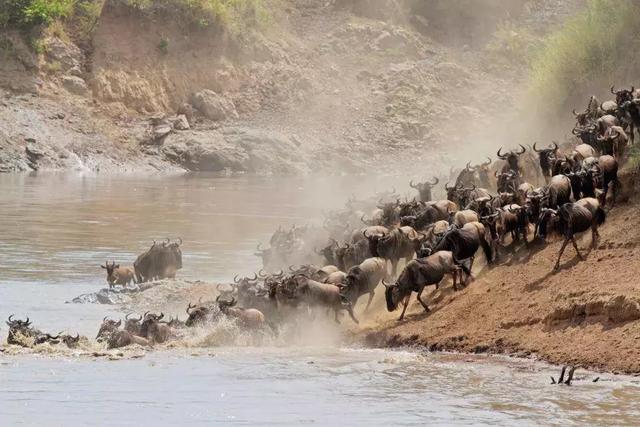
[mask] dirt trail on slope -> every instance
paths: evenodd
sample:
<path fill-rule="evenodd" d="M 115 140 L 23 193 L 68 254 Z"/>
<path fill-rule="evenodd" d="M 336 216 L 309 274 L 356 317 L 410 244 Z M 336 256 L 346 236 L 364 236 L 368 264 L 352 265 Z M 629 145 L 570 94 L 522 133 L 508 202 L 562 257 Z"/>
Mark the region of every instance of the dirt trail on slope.
<path fill-rule="evenodd" d="M 421 345 L 433 350 L 446 350 L 481 353 L 502 353 L 525 357 L 535 355 L 552 363 L 572 364 L 604 370 L 634 373 L 640 372 L 640 265 L 637 261 L 640 251 L 640 219 L 637 215 L 640 201 L 636 198 L 613 209 L 601 231 L 601 239 L 597 249 L 588 252 L 591 240 L 590 232 L 579 240 L 579 247 L 588 255 L 586 261 L 580 262 L 569 244 L 561 260 L 561 270 L 555 274 L 552 270 L 562 242 L 557 242 L 531 250 L 521 249 L 511 263 L 487 269 L 463 291 L 455 292 L 447 285 L 425 297 L 432 311 L 425 314 L 413 295 L 405 322 L 396 322 L 399 312 L 377 316 L 380 324 L 371 327 L 363 334 L 370 345 L 392 346 L 403 345 Z M 626 187 L 637 192 L 637 187 L 628 182 Z"/>

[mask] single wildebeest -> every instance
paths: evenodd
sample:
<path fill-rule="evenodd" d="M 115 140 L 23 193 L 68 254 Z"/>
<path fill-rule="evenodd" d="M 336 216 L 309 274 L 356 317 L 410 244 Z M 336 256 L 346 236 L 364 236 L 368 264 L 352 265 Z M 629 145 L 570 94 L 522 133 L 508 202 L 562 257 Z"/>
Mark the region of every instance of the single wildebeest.
<path fill-rule="evenodd" d="M 229 318 L 237 320 L 239 326 L 248 329 L 261 329 L 267 326 L 264 314 L 259 310 L 252 308 L 247 308 L 235 307 L 237 302 L 234 297 L 229 301 L 221 299 L 219 295 L 216 299 L 221 314 Z"/>
<path fill-rule="evenodd" d="M 387 275 L 386 260 L 379 257 L 374 257 L 363 261 L 360 265 L 352 267 L 347 274 L 343 283 L 344 285 L 342 293 L 354 307 L 361 295 L 369 293 L 369 297 L 364 311 L 367 311 L 375 294 L 375 290 L 378 285 Z"/>
<path fill-rule="evenodd" d="M 421 183 L 413 184 L 413 180 L 409 182 L 410 187 L 416 189 L 419 193 L 420 201 L 424 202 L 428 202 L 432 200 L 432 187 L 439 183 L 439 179 L 435 176 L 433 182 L 425 182 Z"/>
<path fill-rule="evenodd" d="M 472 222 L 478 222 L 479 220 L 478 214 L 472 210 L 468 209 L 466 210 L 462 210 L 455 213 L 452 217 L 451 223 L 457 227 L 462 228 L 466 224 Z"/>
<path fill-rule="evenodd" d="M 290 289 L 293 298 L 298 300 L 306 304 L 310 307 L 317 307 L 326 308 L 334 310 L 335 317 L 335 321 L 339 323 L 338 313 L 342 310 L 346 310 L 354 322 L 359 323 L 355 317 L 353 312 L 352 305 L 341 292 L 341 289 L 337 286 L 329 284 L 320 283 L 302 275 L 295 275 L 286 280 L 286 284 L 285 288 Z"/>
<path fill-rule="evenodd" d="M 385 295 L 387 309 L 390 313 L 397 308 L 400 302 L 403 302 L 404 307 L 398 321 L 403 320 L 409 301 L 412 292 L 416 292 L 418 300 L 426 312 L 430 311 L 427 305 L 421 298 L 421 294 L 425 287 L 431 285 L 438 285 L 442 280 L 446 274 L 452 274 L 455 288 L 456 275 L 459 269 L 463 269 L 468 276 L 472 273 L 462 265 L 457 265 L 453 255 L 450 251 L 439 251 L 425 258 L 419 258 L 411 261 L 404 269 L 394 284 L 388 285 L 383 282 L 386 288 Z"/>
<path fill-rule="evenodd" d="M 338 272 L 331 273 L 323 282 L 323 283 L 332 284 L 338 286 L 344 283 L 347 276 L 347 273 L 346 273 L 342 271 L 336 271 Z"/>
<path fill-rule="evenodd" d="M 416 231 L 412 227 L 405 226 L 392 230 L 387 234 L 377 239 L 377 255 L 391 262 L 391 276 L 395 277 L 399 261 L 403 259 L 408 263 L 414 257 L 416 249 L 419 245 L 416 241 L 419 237 Z"/>
<path fill-rule="evenodd" d="M 477 179 L 478 185 L 485 188 L 492 188 L 491 176 L 490 171 L 491 171 L 490 167 L 492 163 L 491 157 L 487 157 L 488 161 L 475 166 L 473 166 L 473 171 L 474 169 Z"/>
<path fill-rule="evenodd" d="M 437 245 L 433 249 L 434 252 L 443 251 L 451 251 L 457 263 L 469 259 L 470 263 L 468 271 L 472 270 L 475 254 L 481 246 L 488 263 L 491 264 L 493 260 L 492 258 L 491 247 L 487 241 L 485 236 L 486 232 L 485 227 L 479 222 L 466 223 L 461 229 L 453 229 L 447 232 Z M 471 277 L 470 272 L 466 278 L 465 283 Z"/>
<path fill-rule="evenodd" d="M 182 253 L 180 247 L 182 240 L 171 243 L 168 238 L 167 241 L 160 244 L 154 242 L 151 248 L 139 256 L 134 263 L 134 269 L 138 283 L 152 280 L 168 278 L 175 278 L 176 271 L 182 268 Z"/>
<path fill-rule="evenodd" d="M 615 205 L 615 201 L 619 184 L 618 179 L 618 163 L 614 157 L 606 155 L 604 156 L 600 156 L 592 168 L 592 172 L 595 184 L 596 187 L 602 189 L 602 193 L 600 196 L 600 202 L 602 207 L 605 207 L 606 203 L 606 199 L 610 185 L 612 190 L 612 197 L 611 208 Z"/>
<path fill-rule="evenodd" d="M 571 181 L 566 175 L 557 175 L 552 177 L 548 186 L 545 190 L 545 195 L 548 201 L 545 206 L 554 209 L 570 201 L 571 191 Z"/>
<path fill-rule="evenodd" d="M 556 210 L 547 209 L 543 212 L 541 222 L 547 223 L 556 219 L 554 223 L 554 228 L 563 235 L 564 239 L 554 269 L 557 270 L 560 268 L 560 259 L 569 241 L 571 241 L 579 259 L 584 260 L 575 240 L 575 235 L 590 230 L 592 231 L 592 239 L 591 248 L 595 247 L 599 238 L 598 227 L 605 222 L 606 215 L 597 199 L 593 198 L 585 198 L 573 203 L 566 203 Z"/>
<path fill-rule="evenodd" d="M 125 330 L 135 335 L 142 336 L 140 331 L 141 329 L 141 323 L 143 319 L 143 315 L 138 318 L 129 318 L 130 314 L 126 314 L 125 317 L 125 321 L 124 330 Z"/>
<path fill-rule="evenodd" d="M 640 129 L 640 99 L 638 99 L 637 92 L 633 85 L 630 90 L 623 89 L 615 91 L 613 85 L 610 92 L 616 95 L 616 103 L 619 107 L 619 111 L 623 114 L 622 117 L 623 121 L 629 126 L 629 134 L 632 145 L 634 142 L 634 134 L 635 129 Z"/>
<path fill-rule="evenodd" d="M 130 333 L 130 332 L 123 330 L 118 330 L 116 329 L 107 336 L 105 338 L 107 342 L 107 348 L 110 349 L 120 348 L 135 344 L 142 346 L 150 346 L 151 344 L 148 340 L 144 338 Z"/>
<path fill-rule="evenodd" d="M 539 156 L 539 163 L 542 174 L 547 184 L 552 176 L 552 166 L 558 147 L 557 143 L 554 141 L 552 146 L 545 148 L 541 149 L 537 149 L 536 144 L 538 144 L 534 142 L 533 149 Z"/>
<path fill-rule="evenodd" d="M 151 313 L 145 313 L 144 318 L 140 326 L 140 335 L 152 343 L 164 343 L 171 337 L 172 333 L 171 328 L 167 325 L 160 322 L 164 317 L 163 312 L 159 315 Z"/>
<path fill-rule="evenodd" d="M 193 305 L 189 303 L 186 311 L 188 318 L 184 324 L 188 327 L 192 327 L 204 324 L 213 320 L 215 316 L 214 310 L 218 310 L 216 306 L 215 309 L 212 303 L 200 303 Z"/>
<path fill-rule="evenodd" d="M 602 148 L 601 150 L 603 155 L 612 155 L 616 160 L 621 161 L 625 158 L 627 143 L 628 139 L 627 135 L 621 127 L 617 126 L 611 126 L 604 132 L 602 136 L 597 138 Z"/>
<path fill-rule="evenodd" d="M 107 280 L 110 289 L 117 285 L 125 286 L 131 283 L 135 283 L 135 272 L 133 267 L 121 267 L 113 261 L 110 265 L 107 260 L 104 265 L 99 266 L 107 271 Z"/>
<path fill-rule="evenodd" d="M 118 331 L 119 327 L 121 326 L 122 322 L 121 320 L 116 321 L 108 318 L 105 316 L 97 334 L 96 339 L 99 342 L 106 340 L 115 332 Z"/>
<path fill-rule="evenodd" d="M 505 173 L 509 171 L 513 172 L 519 176 L 523 175 L 519 162 L 519 157 L 526 152 L 526 148 L 520 143 L 521 151 L 510 151 L 505 154 L 501 154 L 502 147 L 497 151 L 497 155 L 499 159 L 506 161 L 505 165 L 501 168 L 501 173 Z"/>
<path fill-rule="evenodd" d="M 78 332 L 75 337 L 71 335 L 67 334 L 62 335 L 61 334 L 60 339 L 68 348 L 73 349 L 77 348 L 78 345 L 81 337 L 80 336 Z M 86 336 L 82 338 L 86 340 Z"/>

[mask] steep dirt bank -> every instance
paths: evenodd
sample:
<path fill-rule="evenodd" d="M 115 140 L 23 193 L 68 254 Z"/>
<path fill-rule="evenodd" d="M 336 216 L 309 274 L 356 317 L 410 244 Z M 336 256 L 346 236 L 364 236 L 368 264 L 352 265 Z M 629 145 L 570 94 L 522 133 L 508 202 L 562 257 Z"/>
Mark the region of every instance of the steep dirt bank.
<path fill-rule="evenodd" d="M 60 127 L 81 147 L 91 145 L 84 136 L 87 131 L 102 143 L 82 149 L 90 169 L 113 167 L 273 173 L 303 173 L 311 171 L 353 172 L 383 168 L 421 170 L 425 162 L 441 165 L 467 163 L 469 155 L 500 144 L 500 136 L 509 134 L 504 118 L 518 111 L 518 96 L 527 74 L 525 64 L 513 61 L 498 26 L 502 19 L 536 36 L 549 31 L 580 6 L 580 1 L 520 1 L 513 11 L 497 11 L 485 26 L 477 23 L 488 15 L 465 14 L 444 34 L 440 19 L 451 23 L 456 14 L 445 3 L 433 8 L 412 9 L 412 1 L 316 0 L 274 2 L 270 27 L 260 31 L 246 31 L 236 38 L 219 26 L 202 27 L 183 20 L 177 11 L 161 7 L 140 11 L 119 0 L 106 0 L 89 42 L 76 44 L 58 27 L 48 32 L 41 42 L 41 54 L 36 54 L 14 34 L 0 34 L 0 52 L 5 60 L 0 66 L 0 87 L 8 88 L 0 112 L 0 137 L 9 155 L 0 156 L 1 171 L 75 167 L 56 158 L 57 150 L 82 151 L 59 142 Z M 34 138 L 43 146 L 41 159 L 35 167 L 24 147 L 24 133 L 4 124 L 14 121 L 15 113 L 34 117 Z M 58 106 L 69 105 L 71 116 L 87 116 L 85 133 L 78 132 L 64 120 L 52 123 L 46 118 L 59 115 Z M 452 33 L 452 28 L 466 28 L 468 23 L 473 43 Z M 29 105 L 14 97 L 26 93 L 33 94 Z M 455 148 L 465 145 L 464 156 Z"/>
<path fill-rule="evenodd" d="M 562 258 L 561 269 L 558 273 L 551 272 L 560 248 L 560 241 L 529 252 L 523 248 L 508 264 L 485 270 L 478 279 L 462 291 L 453 292 L 448 284 L 443 290 L 430 293 L 425 300 L 430 302 L 431 313 L 424 313 L 413 295 L 406 321 L 399 324 L 396 319 L 399 313 L 379 316 L 380 325 L 373 326 L 362 334 L 367 344 L 380 346 L 419 345 L 434 350 L 447 350 L 468 352 L 510 354 L 521 356 L 535 355 L 553 363 L 579 365 L 603 370 L 640 373 L 640 289 L 639 285 L 640 267 L 637 262 L 640 233 L 640 219 L 637 215 L 640 200 L 636 197 L 612 210 L 601 230 L 601 241 L 597 248 L 589 253 L 586 261 L 579 262 L 570 244 Z M 590 246 L 590 234 L 581 240 L 579 247 L 586 249 Z M 639 188 L 629 181 L 625 187 L 632 192 Z"/>

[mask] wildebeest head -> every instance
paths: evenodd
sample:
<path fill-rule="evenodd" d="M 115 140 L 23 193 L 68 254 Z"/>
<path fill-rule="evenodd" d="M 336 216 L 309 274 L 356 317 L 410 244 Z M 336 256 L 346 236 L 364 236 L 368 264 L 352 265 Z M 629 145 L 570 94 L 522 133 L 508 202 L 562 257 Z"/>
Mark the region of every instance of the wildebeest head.
<path fill-rule="evenodd" d="M 551 173 L 552 161 L 558 148 L 558 144 L 553 140 L 553 146 L 549 146 L 548 148 L 537 149 L 537 142 L 534 142 L 533 149 L 539 156 L 539 163 L 544 175 L 547 175 Z"/>
<path fill-rule="evenodd" d="M 369 244 L 369 250 L 371 254 L 372 257 L 376 257 L 380 256 L 378 251 L 378 247 L 380 240 L 385 236 L 382 234 L 368 234 L 366 229 L 363 232 L 364 237 L 368 240 Z"/>
<path fill-rule="evenodd" d="M 143 320 L 140 326 L 140 335 L 144 337 L 148 336 L 149 330 L 152 325 L 160 322 L 164 317 L 164 312 L 158 314 L 147 312 L 143 316 Z"/>
<path fill-rule="evenodd" d="M 31 322 L 28 316 L 25 321 L 18 319 L 13 319 L 14 315 L 15 314 L 11 314 L 6 322 L 10 329 L 26 329 L 31 327 Z"/>
<path fill-rule="evenodd" d="M 519 172 L 519 156 L 526 152 L 526 148 L 520 143 L 521 151 L 516 151 L 512 150 L 504 154 L 501 153 L 502 147 L 497 151 L 497 156 L 501 159 L 506 161 L 510 169 L 515 172 Z"/>
<path fill-rule="evenodd" d="M 116 322 L 116 321 L 108 318 L 105 316 L 97 334 L 96 339 L 99 342 L 109 338 L 112 334 L 118 330 L 122 323 L 121 319 Z"/>
<path fill-rule="evenodd" d="M 65 334 L 59 337 L 66 346 L 71 349 L 75 348 L 79 345 L 80 337 L 79 332 L 75 337 L 71 335 L 67 334 Z"/>
<path fill-rule="evenodd" d="M 211 308 L 207 305 L 202 304 L 198 304 L 192 305 L 190 302 L 186 310 L 188 317 L 185 323 L 186 327 L 191 327 L 202 324 L 206 323 L 210 318 L 211 312 Z"/>
<path fill-rule="evenodd" d="M 424 202 L 428 202 L 432 200 L 432 195 L 431 191 L 433 187 L 439 183 L 439 179 L 435 176 L 433 182 L 424 182 L 415 184 L 414 185 L 412 179 L 409 183 L 410 187 L 415 189 L 419 192 L 420 200 Z"/>
<path fill-rule="evenodd" d="M 180 269 L 183 267 L 182 260 L 182 254 L 180 246 L 181 246 L 183 242 L 181 238 L 178 238 L 179 242 L 175 242 L 169 243 L 166 245 L 173 255 L 176 262 L 176 269 Z"/>
<path fill-rule="evenodd" d="M 111 282 L 114 278 L 113 274 L 115 270 L 119 268 L 121 266 L 113 261 L 110 265 L 108 261 L 105 261 L 105 265 L 101 265 L 100 267 L 106 270 L 107 274 L 107 281 Z"/>
<path fill-rule="evenodd" d="M 221 313 L 226 313 L 229 309 L 229 308 L 233 307 L 237 304 L 237 300 L 233 297 L 229 300 L 230 299 L 223 299 L 221 295 L 220 295 L 216 298 L 216 302 Z"/>
<path fill-rule="evenodd" d="M 634 96 L 635 89 L 634 85 L 633 87 L 632 85 L 630 90 L 625 89 L 615 90 L 614 91 L 615 86 L 612 86 L 610 90 L 612 94 L 616 95 L 616 104 L 621 105 L 625 102 L 633 100 Z"/>
<path fill-rule="evenodd" d="M 459 202 L 458 197 L 458 191 L 464 187 L 462 185 L 450 186 L 449 187 L 448 182 L 446 183 L 445 184 L 445 189 L 447 196 L 447 200 L 457 203 Z"/>
<path fill-rule="evenodd" d="M 387 309 L 390 312 L 394 311 L 397 307 L 402 297 L 400 294 L 400 291 L 398 281 L 394 284 L 389 285 L 383 280 L 382 282 L 385 287 L 385 298 Z"/>
<path fill-rule="evenodd" d="M 548 208 L 543 208 L 541 212 L 540 216 L 536 225 L 536 235 L 544 239 L 549 234 L 549 230 L 553 230 L 560 219 L 557 210 L 552 209 Z"/>
<path fill-rule="evenodd" d="M 135 335 L 140 335 L 141 322 L 142 322 L 143 317 L 141 316 L 138 318 L 129 318 L 130 314 L 126 314 L 125 317 L 125 321 L 124 330 L 125 330 Z"/>

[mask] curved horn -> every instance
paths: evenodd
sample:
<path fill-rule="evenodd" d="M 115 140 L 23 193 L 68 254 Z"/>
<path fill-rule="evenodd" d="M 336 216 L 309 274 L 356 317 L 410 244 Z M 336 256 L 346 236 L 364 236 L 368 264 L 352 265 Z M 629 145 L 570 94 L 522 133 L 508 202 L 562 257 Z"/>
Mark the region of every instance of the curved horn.
<path fill-rule="evenodd" d="M 572 112 L 574 115 L 575 116 L 577 117 L 579 114 L 575 111 L 577 110 L 573 109 Z"/>
<path fill-rule="evenodd" d="M 521 144 L 518 145 L 522 148 L 522 151 L 517 154 L 524 154 L 526 152 L 526 148 Z"/>
<path fill-rule="evenodd" d="M 612 85 L 610 89 L 610 90 L 612 94 L 616 94 L 616 92 L 614 90 L 615 85 Z"/>
<path fill-rule="evenodd" d="M 501 146 L 497 152 L 497 156 L 501 159 L 504 159 L 505 157 L 505 155 L 503 154 L 501 154 L 502 147 Z"/>
<path fill-rule="evenodd" d="M 445 183 L 445 190 L 449 191 L 450 190 L 454 188 L 455 187 L 450 187 L 449 188 L 448 183 L 449 182 Z"/>
<path fill-rule="evenodd" d="M 537 147 L 537 142 L 534 142 L 533 146 L 533 150 L 538 153 L 542 152 L 544 150 L 538 150 Z"/>
<path fill-rule="evenodd" d="M 248 280 L 250 281 L 254 281 L 258 280 L 258 276 L 254 271 L 254 278 Z"/>
<path fill-rule="evenodd" d="M 558 150 L 559 147 L 556 141 L 552 141 L 553 145 L 554 145 L 553 150 L 554 148 L 554 151 Z"/>
<path fill-rule="evenodd" d="M 122 323 L 121 318 L 115 325 L 116 327 L 120 327 Z"/>
<path fill-rule="evenodd" d="M 127 313 L 125 316 L 125 320 L 129 320 L 129 315 L 132 313 Z"/>
<path fill-rule="evenodd" d="M 190 310 L 196 307 L 196 305 L 191 305 L 193 304 L 189 303 L 187 308 L 186 311 L 187 314 L 190 315 Z"/>
<path fill-rule="evenodd" d="M 182 241 L 181 237 L 178 237 L 179 243 L 179 245 L 182 245 L 183 243 L 183 239 Z"/>
<path fill-rule="evenodd" d="M 264 271 L 263 269 L 260 269 L 258 273 L 258 277 L 263 278 L 267 277 L 267 275 Z"/>
<path fill-rule="evenodd" d="M 263 250 L 261 248 L 261 243 L 258 243 L 256 249 L 256 251 L 262 252 Z"/>
<path fill-rule="evenodd" d="M 239 283 L 241 279 L 239 279 L 237 274 L 235 274 L 233 279 L 234 283 Z"/>
<path fill-rule="evenodd" d="M 15 314 L 13 314 L 9 316 L 8 319 L 9 322 L 12 322 L 12 316 L 13 318 Z"/>
<path fill-rule="evenodd" d="M 472 170 L 471 169 L 471 162 L 469 161 L 466 165 L 465 169 L 468 171 Z"/>
<path fill-rule="evenodd" d="M 439 182 L 439 181 L 438 177 L 434 177 L 434 181 L 431 183 L 429 183 L 429 185 L 434 186 L 438 184 Z"/>
<path fill-rule="evenodd" d="M 103 322 L 106 322 L 108 317 L 109 316 L 105 316 L 103 319 Z"/>
<path fill-rule="evenodd" d="M 410 180 L 409 186 L 412 188 L 417 189 L 419 188 L 415 185 L 414 185 L 412 180 Z"/>
<path fill-rule="evenodd" d="M 382 283 L 385 288 L 389 288 L 394 285 L 387 284 L 385 280 L 383 278 Z"/>
<path fill-rule="evenodd" d="M 488 160 L 486 163 L 482 163 L 483 166 L 488 166 L 492 163 L 492 159 L 489 157 L 487 157 L 487 161 Z"/>
<path fill-rule="evenodd" d="M 159 318 L 158 316 L 157 320 L 160 320 L 164 318 L 164 314 L 165 313 L 161 312 Z"/>

